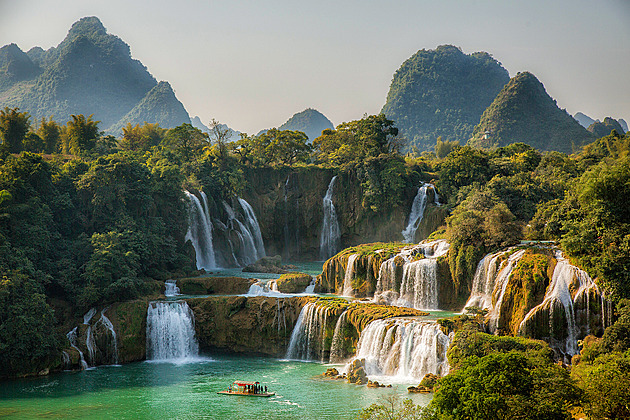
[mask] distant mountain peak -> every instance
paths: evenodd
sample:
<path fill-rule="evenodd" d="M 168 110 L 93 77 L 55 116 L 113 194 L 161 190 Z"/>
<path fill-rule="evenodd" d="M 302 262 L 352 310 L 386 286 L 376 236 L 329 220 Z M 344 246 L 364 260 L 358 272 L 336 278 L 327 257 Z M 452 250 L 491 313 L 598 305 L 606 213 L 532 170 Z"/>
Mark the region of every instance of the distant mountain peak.
<path fill-rule="evenodd" d="M 513 143 L 522 142 L 541 150 L 554 150 L 570 153 L 587 143 L 593 141 L 594 137 L 566 112 L 558 107 L 555 100 L 548 95 L 542 83 L 531 72 L 519 72 L 503 88 L 489 107 L 485 110 L 468 143 L 472 146 L 487 148 L 502 147 Z"/>
<path fill-rule="evenodd" d="M 72 25 L 68 33 L 68 38 L 72 38 L 76 36 L 83 35 L 90 35 L 94 34 L 103 35 L 107 35 L 106 29 L 98 17 L 91 16 L 89 17 L 84 17 L 79 20 Z"/>
<path fill-rule="evenodd" d="M 334 127 L 331 121 L 322 113 L 312 108 L 308 108 L 295 114 L 279 127 L 280 130 L 300 131 L 305 133 L 309 139 L 311 141 L 320 136 L 323 130 L 328 129 L 333 129 Z"/>
<path fill-rule="evenodd" d="M 440 136 L 445 140 L 456 140 L 463 144 L 471 135 L 483 112 L 509 80 L 509 75 L 506 69 L 488 53 L 484 52 L 465 54 L 459 47 L 451 45 L 441 45 L 433 50 L 421 49 L 404 62 L 393 76 L 386 102 L 382 109 L 383 113 L 396 124 L 400 131 L 409 141 L 408 147 L 416 147 L 420 150 L 431 150 Z"/>

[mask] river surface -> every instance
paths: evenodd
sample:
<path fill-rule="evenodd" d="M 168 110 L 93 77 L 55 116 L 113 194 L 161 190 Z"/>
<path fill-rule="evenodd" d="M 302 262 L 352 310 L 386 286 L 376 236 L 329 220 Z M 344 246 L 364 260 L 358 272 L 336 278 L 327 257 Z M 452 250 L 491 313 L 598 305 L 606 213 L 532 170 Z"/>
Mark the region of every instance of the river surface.
<path fill-rule="evenodd" d="M 334 380 L 327 380 L 316 377 L 332 365 L 274 359 L 216 355 L 209 358 L 183 364 L 142 362 L 119 366 L 104 366 L 79 372 L 66 372 L 45 377 L 0 382 L 0 417 L 26 419 L 40 418 L 89 419 L 274 419 L 354 419 L 360 410 L 392 393 L 404 398 L 411 398 L 417 404 L 428 405 L 431 395 L 408 394 L 406 388 L 410 384 L 396 384 L 391 388 L 374 389 Z M 267 385 L 270 391 L 277 395 L 270 398 L 260 398 L 220 395 L 215 392 L 225 389 L 235 380 L 259 381 Z"/>

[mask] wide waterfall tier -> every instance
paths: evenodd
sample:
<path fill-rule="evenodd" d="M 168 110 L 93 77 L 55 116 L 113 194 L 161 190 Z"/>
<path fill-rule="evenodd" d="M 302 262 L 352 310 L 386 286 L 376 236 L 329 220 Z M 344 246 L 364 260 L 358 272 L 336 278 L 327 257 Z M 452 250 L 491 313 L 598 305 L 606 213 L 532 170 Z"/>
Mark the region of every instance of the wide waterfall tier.
<path fill-rule="evenodd" d="M 362 331 L 357 348 L 356 359 L 365 359 L 365 369 L 368 376 L 383 376 L 396 377 L 401 380 L 409 380 L 418 381 L 428 373 L 444 376 L 449 372 L 449 366 L 446 354 L 451 342 L 451 337 L 443 333 L 439 325 L 435 323 L 403 318 L 391 318 L 373 321 Z"/>
<path fill-rule="evenodd" d="M 204 192 L 200 192 L 203 201 L 203 205 L 198 197 L 187 191 L 185 192 L 188 202 L 189 217 L 188 224 L 188 231 L 185 237 L 186 241 L 190 240 L 195 250 L 196 258 L 196 265 L 198 269 L 203 269 L 208 270 L 217 268 L 216 260 L 213 242 L 213 227 L 209 213 L 207 198 Z"/>
<path fill-rule="evenodd" d="M 421 222 L 422 222 L 427 205 L 427 195 L 428 189 L 433 189 L 434 195 L 434 201 L 437 206 L 438 204 L 439 197 L 435 188 L 431 183 L 423 183 L 418 189 L 418 191 L 414 199 L 408 218 L 407 224 L 401 233 L 402 233 L 405 243 L 411 243 L 415 242 L 416 233 Z"/>
<path fill-rule="evenodd" d="M 195 336 L 194 319 L 194 314 L 186 302 L 174 301 L 176 302 L 151 302 L 147 312 L 147 323 L 146 332 L 147 342 L 146 347 L 148 360 L 163 361 L 182 361 L 198 357 L 199 346 Z"/>
<path fill-rule="evenodd" d="M 320 256 L 322 260 L 326 260 L 336 254 L 340 249 L 340 229 L 334 204 L 332 200 L 334 187 L 338 176 L 334 176 L 330 182 L 322 203 L 323 209 L 323 221 L 320 236 Z"/>
<path fill-rule="evenodd" d="M 488 310 L 488 329 L 494 333 L 519 335 L 545 340 L 558 352 L 567 357 L 578 353 L 577 340 L 590 333 L 601 334 L 606 326 L 605 321 L 605 313 L 608 305 L 596 284 L 586 272 L 570 264 L 560 250 L 541 247 L 520 247 L 486 255 L 479 263 L 474 277 L 471 295 L 464 307 L 476 307 Z"/>
<path fill-rule="evenodd" d="M 438 298 L 439 287 L 438 280 L 438 258 L 445 256 L 448 252 L 450 245 L 445 239 L 428 242 L 424 242 L 417 245 L 405 247 L 395 256 L 385 261 L 380 266 L 374 299 L 376 302 L 399 306 L 412 307 L 418 309 L 439 309 Z"/>
<path fill-rule="evenodd" d="M 286 358 L 292 360 L 324 361 L 326 350 L 327 350 L 325 341 L 326 335 L 326 323 L 329 309 L 312 303 L 307 303 L 302 309 L 292 333 L 286 355 Z"/>

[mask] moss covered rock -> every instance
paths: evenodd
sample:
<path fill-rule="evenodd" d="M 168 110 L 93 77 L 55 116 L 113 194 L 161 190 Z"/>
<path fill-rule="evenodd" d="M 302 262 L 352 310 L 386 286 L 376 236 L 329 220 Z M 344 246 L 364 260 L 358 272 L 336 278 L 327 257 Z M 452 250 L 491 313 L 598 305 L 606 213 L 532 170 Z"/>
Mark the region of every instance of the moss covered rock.
<path fill-rule="evenodd" d="M 192 278 L 177 279 L 177 284 L 182 294 L 189 295 L 236 294 L 243 294 L 247 293 L 250 287 L 257 280 L 237 277 L 196 277 Z"/>
<path fill-rule="evenodd" d="M 276 282 L 276 286 L 278 291 L 282 293 L 297 293 L 304 292 L 305 288 L 310 284 L 312 280 L 312 276 L 304 273 L 289 273 L 287 274 L 283 274 Z"/>
<path fill-rule="evenodd" d="M 277 357 L 284 356 L 289 342 L 292 331 L 301 310 L 308 300 L 304 297 L 278 298 L 260 296 L 256 297 L 230 296 L 217 296 L 214 297 L 187 299 L 188 304 L 194 312 L 197 337 L 202 348 L 249 354 L 259 354 Z"/>

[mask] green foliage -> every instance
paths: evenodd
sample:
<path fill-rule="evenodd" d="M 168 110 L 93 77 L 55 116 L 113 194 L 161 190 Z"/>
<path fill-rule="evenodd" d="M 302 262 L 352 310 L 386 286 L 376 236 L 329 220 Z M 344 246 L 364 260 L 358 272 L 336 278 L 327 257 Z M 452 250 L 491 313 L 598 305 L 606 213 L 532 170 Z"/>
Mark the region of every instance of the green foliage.
<path fill-rule="evenodd" d="M 96 146 L 97 141 L 100 136 L 100 132 L 98 126 L 99 121 L 95 121 L 92 119 L 93 115 L 89 115 L 86 119 L 84 115 L 80 114 L 81 115 L 71 115 L 71 120 L 67 122 L 66 137 L 67 145 L 64 145 L 64 152 L 76 155 L 81 155 L 82 153 L 89 152 Z"/>
<path fill-rule="evenodd" d="M 303 132 L 284 130 L 280 130 L 273 128 L 262 134 L 251 139 L 251 146 L 249 146 L 252 155 L 251 160 L 263 165 L 289 165 L 301 162 L 307 162 L 311 148 L 307 142 L 308 138 Z"/>
<path fill-rule="evenodd" d="M 464 144 L 470 137 L 483 112 L 491 103 L 501 89 L 509 80 L 508 72 L 487 53 L 481 52 L 465 55 L 457 46 L 443 45 L 433 50 L 421 50 L 404 62 L 394 75 L 385 105 L 382 110 L 385 115 L 396 122 L 401 131 L 410 141 L 408 148 L 415 146 L 421 151 L 430 150 L 439 136 Z"/>
<path fill-rule="evenodd" d="M 338 125 L 335 130 L 328 129 L 323 131 L 321 136 L 314 140 L 315 153 L 320 161 L 329 165 L 339 166 L 354 163 L 358 163 L 367 158 L 398 151 L 399 145 L 396 139 L 398 132 L 393 121 L 386 118 L 382 113 L 378 115 L 365 116 L 361 119 Z"/>
<path fill-rule="evenodd" d="M 313 140 L 321 135 L 323 130 L 328 129 L 333 129 L 334 127 L 330 120 L 318 111 L 314 109 L 309 108 L 301 112 L 295 114 L 277 129 L 281 130 L 300 131 L 306 134 L 309 140 Z"/>
<path fill-rule="evenodd" d="M 166 130 L 159 127 L 158 123 L 150 124 L 145 122 L 141 127 L 138 123 L 134 127 L 130 122 L 122 129 L 123 135 L 119 143 L 120 149 L 131 151 L 148 151 L 151 147 L 159 145 L 165 137 Z"/>
<path fill-rule="evenodd" d="M 547 93 L 543 85 L 530 72 L 522 72 L 513 77 L 503 88 L 484 112 L 469 141 L 469 145 L 482 148 L 495 148 L 518 142 L 526 143 L 540 150 L 555 150 L 569 153 L 594 140 L 594 136 L 586 130 L 565 111 L 558 108 L 557 104 Z"/>
<path fill-rule="evenodd" d="M 398 397 L 392 395 L 384 398 L 380 404 L 374 403 L 368 407 L 360 411 L 357 420 L 417 420 L 426 419 L 425 411 L 421 406 L 413 404 L 412 399 L 405 399 L 401 402 Z"/>
<path fill-rule="evenodd" d="M 460 145 L 459 141 L 453 141 L 445 140 L 443 141 L 441 136 L 437 138 L 436 144 L 434 148 L 436 157 L 439 159 L 443 159 L 453 150 Z"/>
<path fill-rule="evenodd" d="M 0 275 L 0 377 L 34 374 L 47 367 L 58 352 L 60 344 L 60 339 L 54 332 L 55 321 L 53 311 L 46 302 L 46 298 L 42 287 L 33 279 L 26 275 L 16 271 L 12 271 Z"/>
<path fill-rule="evenodd" d="M 489 157 L 485 152 L 466 146 L 456 148 L 449 154 L 447 159 L 440 165 L 439 176 L 437 186 L 440 191 L 448 196 L 455 196 L 459 188 L 476 183 L 486 183 L 490 178 Z"/>
<path fill-rule="evenodd" d="M 180 162 L 188 162 L 193 160 L 199 156 L 204 147 L 209 146 L 209 135 L 187 123 L 181 125 L 171 129 L 167 133 L 162 143 L 164 147 L 173 151 Z"/>
<path fill-rule="evenodd" d="M 623 353 L 616 352 L 602 355 L 591 363 L 581 363 L 573 369 L 572 376 L 577 380 L 579 385 L 584 391 L 585 397 L 583 406 L 589 418 L 602 419 L 619 419 L 630 418 L 630 350 Z"/>
<path fill-rule="evenodd" d="M 430 406 L 435 410 L 438 418 L 469 419 L 504 419 L 508 418 L 531 419 L 571 419 L 567 409 L 578 402 L 580 394 L 566 370 L 554 364 L 532 365 L 526 356 L 516 351 L 510 351 L 506 353 L 491 353 L 482 357 L 470 356 L 461 363 L 460 368 L 440 380 L 439 385 Z"/>
<path fill-rule="evenodd" d="M 58 152 L 61 146 L 61 128 L 52 118 L 52 117 L 48 120 L 42 117 L 40 124 L 37 130 L 37 133 L 42 140 L 44 144 L 44 151 L 47 153 L 54 153 Z"/>
<path fill-rule="evenodd" d="M 13 108 L 5 107 L 4 110 L 0 110 L 0 153 L 18 153 L 23 150 L 23 141 L 30 127 L 30 115 L 26 112 L 20 112 L 18 108 Z"/>

